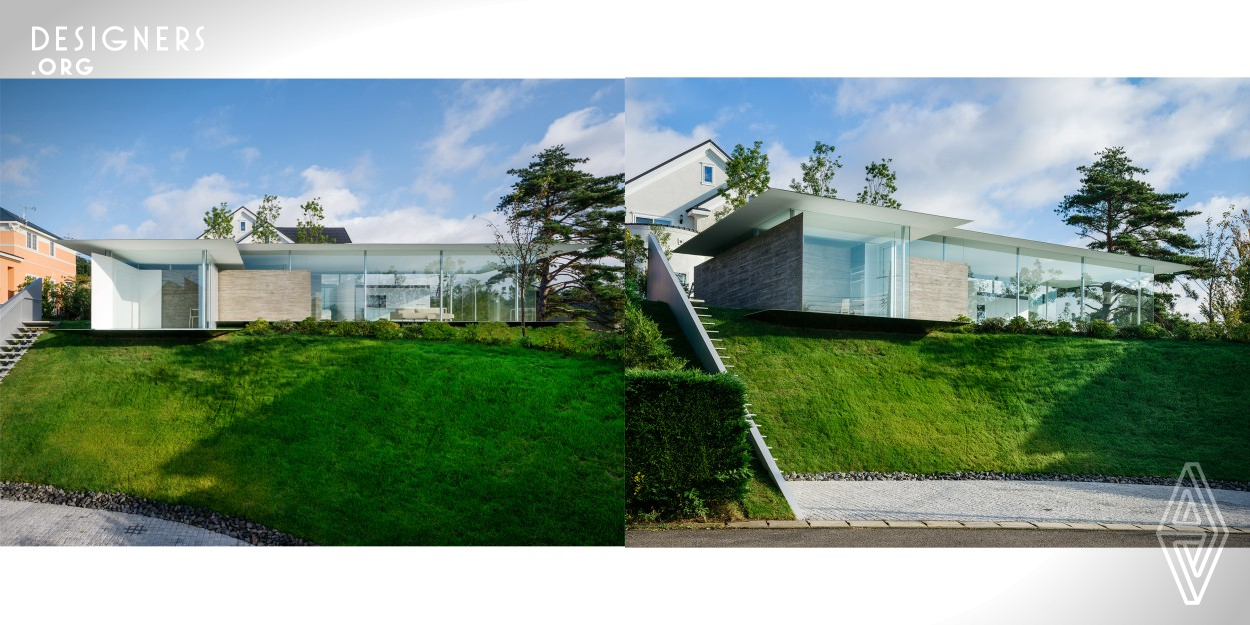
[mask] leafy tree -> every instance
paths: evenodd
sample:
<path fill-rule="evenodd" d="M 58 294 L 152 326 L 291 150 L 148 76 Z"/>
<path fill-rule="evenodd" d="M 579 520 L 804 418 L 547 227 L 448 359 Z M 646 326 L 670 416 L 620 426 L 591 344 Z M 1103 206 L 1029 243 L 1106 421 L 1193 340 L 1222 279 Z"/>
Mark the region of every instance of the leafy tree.
<path fill-rule="evenodd" d="M 577 251 L 544 256 L 536 260 L 536 318 L 541 320 L 559 316 L 591 319 L 612 326 L 623 302 L 624 204 L 623 173 L 597 177 L 580 169 L 590 159 L 572 157 L 561 144 L 537 153 L 526 167 L 506 172 L 516 177 L 511 193 L 501 198 L 495 211 L 532 220 L 541 225 L 538 235 L 547 246 L 569 243 L 581 246 Z"/>
<path fill-rule="evenodd" d="M 1199 313 L 1209 322 L 1219 322 L 1230 328 L 1250 320 L 1250 210 L 1244 207 L 1239 211 L 1231 204 L 1218 223 L 1208 217 L 1205 231 L 1199 239 L 1198 256 L 1203 260 L 1190 275 L 1192 282 L 1181 283 L 1185 294 L 1199 301 Z"/>
<path fill-rule="evenodd" d="M 894 198 L 893 194 L 897 192 L 896 179 L 896 174 L 891 168 L 892 159 L 886 158 L 879 161 L 874 161 L 865 167 L 865 186 L 857 196 L 856 201 L 860 203 L 874 205 L 901 210 L 901 203 Z"/>
<path fill-rule="evenodd" d="M 550 181 L 537 181 L 538 187 L 527 197 L 521 197 L 519 190 L 504 212 L 503 227 L 486 220 L 495 237 L 494 251 L 500 258 L 504 268 L 511 268 L 515 275 L 517 296 L 520 301 L 520 316 L 522 339 L 526 338 L 524 295 L 538 270 L 541 262 L 550 257 L 551 242 L 545 233 L 546 225 L 542 210 L 547 198 Z"/>
<path fill-rule="evenodd" d="M 761 194 L 769 188 L 770 176 L 768 155 L 762 151 L 762 141 L 755 141 L 753 147 L 747 150 L 741 143 L 735 146 L 726 164 L 726 184 L 718 189 L 718 195 L 725 198 L 725 202 L 715 215 L 718 220 L 744 205 L 753 197 Z"/>
<path fill-rule="evenodd" d="M 1201 262 L 1186 254 L 1198 248 L 1198 242 L 1184 232 L 1184 220 L 1199 212 L 1178 210 L 1175 205 L 1186 197 L 1186 193 L 1159 194 L 1149 183 L 1137 178 L 1150 170 L 1133 165 L 1123 147 L 1111 147 L 1096 153 L 1097 159 L 1093 164 L 1076 167 L 1082 175 L 1081 187 L 1075 194 L 1066 196 L 1055 211 L 1067 225 L 1077 227 L 1080 236 L 1091 239 L 1088 248 L 1172 262 Z M 1109 317 L 1118 293 L 1114 283 L 1104 283 L 1094 301 L 1100 310 L 1095 314 L 1106 321 Z M 1174 305 L 1172 294 L 1160 291 L 1155 293 L 1155 315 L 1166 314 Z M 1158 278 L 1159 283 L 1171 282 L 1172 276 Z"/>
<path fill-rule="evenodd" d="M 800 164 L 802 173 L 800 180 L 791 179 L 790 187 L 793 191 L 830 198 L 836 198 L 837 190 L 831 185 L 837 172 L 842 166 L 840 158 L 834 154 L 836 147 L 816 141 L 812 153 L 804 163 Z"/>
<path fill-rule="evenodd" d="M 203 237 L 213 239 L 233 239 L 234 233 L 227 202 L 222 202 L 220 205 L 212 207 L 205 212 L 203 219 L 206 229 Z"/>
<path fill-rule="evenodd" d="M 282 208 L 276 196 L 270 195 L 265 195 L 256 212 L 256 222 L 253 228 L 252 237 L 257 243 L 280 243 L 281 238 L 276 226 Z"/>
<path fill-rule="evenodd" d="M 303 216 L 297 223 L 297 243 L 328 243 L 328 238 L 325 234 L 322 222 L 324 218 L 324 210 L 317 197 L 310 200 L 300 206 Z"/>

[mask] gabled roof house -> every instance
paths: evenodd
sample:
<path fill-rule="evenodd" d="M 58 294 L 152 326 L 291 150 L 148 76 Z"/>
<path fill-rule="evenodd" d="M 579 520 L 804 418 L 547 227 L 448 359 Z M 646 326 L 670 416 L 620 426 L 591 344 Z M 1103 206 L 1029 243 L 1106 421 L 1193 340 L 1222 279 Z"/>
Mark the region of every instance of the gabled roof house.
<path fill-rule="evenodd" d="M 260 243 L 254 237 L 255 226 L 258 220 L 254 212 L 245 206 L 240 206 L 231 213 L 229 218 L 233 227 L 233 237 L 236 243 Z M 339 227 L 324 227 L 323 231 L 329 243 L 342 244 L 353 243 L 345 228 Z M 279 243 L 295 243 L 298 237 L 298 227 L 275 227 L 279 234 Z M 196 238 L 201 239 L 206 238 L 207 230 Z"/>

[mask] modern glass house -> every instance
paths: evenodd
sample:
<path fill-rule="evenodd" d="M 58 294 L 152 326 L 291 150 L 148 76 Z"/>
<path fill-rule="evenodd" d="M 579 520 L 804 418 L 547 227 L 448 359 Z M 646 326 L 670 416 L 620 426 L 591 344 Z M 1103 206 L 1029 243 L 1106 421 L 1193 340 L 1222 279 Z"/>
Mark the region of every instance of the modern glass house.
<path fill-rule="evenodd" d="M 960 314 L 979 321 L 991 317 L 1070 321 L 1100 319 L 1124 326 L 1149 321 L 1153 312 L 1154 276 L 1189 270 L 1186 265 L 977 232 L 962 228 L 969 220 L 880 207 L 771 188 L 675 249 L 674 253 L 712 257 L 695 268 L 694 295 L 715 306 L 803 311 L 949 321 Z"/>
<path fill-rule="evenodd" d="M 92 329 L 212 329 L 221 324 L 243 323 L 260 318 L 272 321 L 312 318 L 336 321 L 390 319 L 397 322 L 442 321 L 517 321 L 524 306 L 527 320 L 533 317 L 534 289 L 519 295 L 513 268 L 503 263 L 491 244 L 238 244 L 230 240 L 75 240 L 75 248 L 92 258 Z M 562 246 L 553 252 L 573 251 L 577 246 Z"/>

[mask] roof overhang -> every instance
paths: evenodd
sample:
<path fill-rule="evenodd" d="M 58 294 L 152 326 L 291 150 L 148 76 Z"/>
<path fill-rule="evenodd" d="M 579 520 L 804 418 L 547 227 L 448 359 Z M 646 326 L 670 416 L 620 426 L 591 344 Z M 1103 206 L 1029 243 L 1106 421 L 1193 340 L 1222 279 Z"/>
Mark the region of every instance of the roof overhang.
<path fill-rule="evenodd" d="M 1183 264 L 1083 248 L 979 232 L 957 228 L 939 234 L 988 243 L 1087 258 L 1125 264 L 1147 265 L 1153 267 L 1153 274 L 1173 274 L 1194 269 L 1194 267 Z"/>
<path fill-rule="evenodd" d="M 795 214 L 808 212 L 909 227 L 912 240 L 967 224 L 971 221 L 899 209 L 888 208 L 817 196 L 781 189 L 769 189 L 672 251 L 677 253 L 708 256 L 713 256 L 741 241 L 744 236 L 780 215 L 791 211 Z"/>
<path fill-rule="evenodd" d="M 24 260 L 23 257 L 13 254 L 1 251 L 0 252 L 0 258 L 7 259 L 16 262 L 21 262 Z"/>
<path fill-rule="evenodd" d="M 203 252 L 208 252 L 215 264 L 225 267 L 242 267 L 243 263 L 238 247 L 233 240 L 225 239 L 98 239 L 96 240 L 77 240 L 73 242 L 75 250 L 84 254 L 101 254 L 111 256 L 133 264 L 197 264 L 201 262 Z"/>

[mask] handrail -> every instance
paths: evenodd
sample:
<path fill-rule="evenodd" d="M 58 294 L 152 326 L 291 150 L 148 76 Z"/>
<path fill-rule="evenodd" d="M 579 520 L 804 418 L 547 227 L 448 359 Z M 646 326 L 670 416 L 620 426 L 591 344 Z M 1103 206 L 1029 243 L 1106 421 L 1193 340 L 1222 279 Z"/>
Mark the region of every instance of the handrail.
<path fill-rule="evenodd" d="M 42 278 L 35 278 L 30 285 L 20 291 L 6 302 L 0 305 L 0 340 L 14 335 L 26 322 L 42 321 Z"/>

